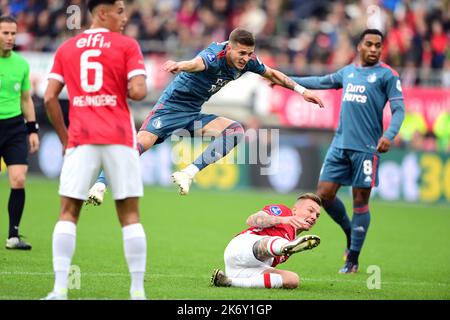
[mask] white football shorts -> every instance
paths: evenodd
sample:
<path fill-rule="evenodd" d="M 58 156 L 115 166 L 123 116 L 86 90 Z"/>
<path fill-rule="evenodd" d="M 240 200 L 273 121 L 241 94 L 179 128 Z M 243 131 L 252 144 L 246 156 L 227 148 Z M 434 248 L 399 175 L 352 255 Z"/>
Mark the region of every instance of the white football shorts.
<path fill-rule="evenodd" d="M 256 276 L 261 274 L 268 269 L 272 269 L 273 257 L 263 262 L 257 259 L 256 258 L 253 253 L 253 246 L 255 242 L 268 236 L 255 235 L 255 234 L 244 233 L 239 235 L 232 239 L 226 248 L 224 253 L 225 271 L 226 276 L 237 278 L 246 278 Z"/>
<path fill-rule="evenodd" d="M 94 184 L 99 174 L 102 168 L 111 189 L 114 200 L 121 200 L 126 198 L 143 196 L 143 186 L 138 151 L 130 147 L 122 145 L 82 145 L 77 147 L 71 148 L 66 150 L 60 178 L 59 194 L 64 196 L 81 200 L 87 200 L 90 187 Z"/>

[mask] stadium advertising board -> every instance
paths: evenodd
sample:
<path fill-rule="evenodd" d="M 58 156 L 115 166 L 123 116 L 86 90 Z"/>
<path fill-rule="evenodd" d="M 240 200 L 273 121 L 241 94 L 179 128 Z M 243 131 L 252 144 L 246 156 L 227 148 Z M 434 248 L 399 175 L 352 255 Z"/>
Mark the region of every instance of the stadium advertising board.
<path fill-rule="evenodd" d="M 315 91 L 325 104 L 326 108 L 322 109 L 311 107 L 310 103 L 305 102 L 301 96 L 294 92 L 280 87 L 274 87 L 273 94 L 269 96 L 271 100 L 270 105 L 271 110 L 278 115 L 281 123 L 286 126 L 308 128 L 314 128 L 333 129 L 337 128 L 339 116 L 342 90 L 335 90 Z M 450 89 L 424 88 L 404 88 L 403 92 L 405 100 L 405 107 L 407 112 L 413 112 L 421 114 L 424 118 L 429 130 L 431 130 L 434 123 L 439 114 L 444 111 L 450 112 Z M 386 128 L 390 122 L 391 116 L 390 107 L 384 108 L 384 127 Z"/>
<path fill-rule="evenodd" d="M 236 154 L 232 153 L 219 164 L 210 166 L 197 176 L 195 186 L 202 189 L 230 190 L 248 187 L 259 189 L 268 189 L 280 193 L 295 192 L 301 190 L 315 190 L 324 154 L 319 153 L 319 148 L 312 145 L 301 135 L 285 136 L 281 134 L 279 146 L 271 151 L 276 157 L 271 157 L 270 162 L 259 161 L 250 165 L 236 162 Z M 395 149 L 382 156 L 379 171 L 380 182 L 378 187 L 373 189 L 372 196 L 388 201 L 404 200 L 410 202 L 420 202 L 429 203 L 446 202 L 450 203 L 450 154 L 440 153 L 405 151 Z M 172 172 L 186 163 L 182 161 L 177 163 L 173 158 L 181 154 L 181 160 L 185 160 L 188 153 L 194 156 L 201 151 L 195 151 L 193 145 L 185 144 L 177 145 L 170 141 L 166 141 L 145 153 L 141 158 L 143 180 L 146 185 L 172 186 L 170 176 Z M 30 173 L 41 174 L 51 179 L 58 179 L 63 159 L 61 145 L 55 133 L 51 131 L 42 131 L 41 136 L 41 147 L 37 155 L 30 155 Z M 248 142 L 242 145 L 249 152 L 250 146 Z M 235 156 L 235 160 L 230 159 Z"/>
<path fill-rule="evenodd" d="M 410 202 L 422 202 L 427 203 L 446 202 L 450 203 L 450 154 L 438 153 L 414 152 L 406 152 L 398 150 L 393 150 L 388 153 L 383 155 L 380 163 L 379 174 L 380 182 L 378 187 L 373 189 L 373 195 L 384 200 L 390 201 L 397 200 L 404 200 Z"/>

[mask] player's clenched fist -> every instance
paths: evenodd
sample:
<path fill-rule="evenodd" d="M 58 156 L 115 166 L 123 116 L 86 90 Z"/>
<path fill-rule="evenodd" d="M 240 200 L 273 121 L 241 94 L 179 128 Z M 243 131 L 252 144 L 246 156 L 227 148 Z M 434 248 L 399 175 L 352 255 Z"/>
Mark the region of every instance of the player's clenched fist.
<path fill-rule="evenodd" d="M 297 216 L 288 216 L 290 217 L 286 217 L 286 219 L 285 224 L 289 224 L 290 225 L 298 230 L 306 231 L 310 229 L 314 223 L 307 222 L 304 218 Z"/>

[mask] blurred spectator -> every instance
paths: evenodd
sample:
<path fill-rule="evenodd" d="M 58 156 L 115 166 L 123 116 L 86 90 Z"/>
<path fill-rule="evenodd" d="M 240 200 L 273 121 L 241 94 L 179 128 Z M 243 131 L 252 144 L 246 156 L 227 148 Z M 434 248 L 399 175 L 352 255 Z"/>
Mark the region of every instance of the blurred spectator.
<path fill-rule="evenodd" d="M 269 49 L 274 61 L 285 69 L 298 70 L 297 62 L 306 63 L 306 73 L 324 73 L 336 70 L 353 59 L 355 52 L 355 44 L 361 31 L 370 26 L 379 26 L 385 34 L 385 51 L 381 58 L 401 73 L 406 72 L 405 81 L 411 85 L 440 85 L 449 86 L 444 70 L 449 57 L 450 15 L 449 1 L 391 0 L 361 0 L 357 1 L 339 0 L 243 0 L 129 0 L 127 4 L 130 25 L 126 29 L 127 34 L 138 39 L 145 53 L 189 55 L 213 41 L 224 41 L 231 30 L 239 26 L 249 29 L 257 35 L 257 45 Z M 45 51 L 54 50 L 60 42 L 74 33 L 66 28 L 66 8 L 70 5 L 80 5 L 83 16 L 81 32 L 90 22 L 84 0 L 0 0 L 0 13 L 6 14 L 10 13 L 17 17 L 19 29 L 17 50 L 30 50 Z M 297 57 L 306 54 L 306 60 Z"/>
<path fill-rule="evenodd" d="M 436 20 L 432 22 L 431 48 L 432 54 L 431 68 L 436 69 L 442 69 L 444 65 L 445 59 L 446 50 L 448 49 L 448 36 L 444 33 L 443 28 L 441 21 Z"/>

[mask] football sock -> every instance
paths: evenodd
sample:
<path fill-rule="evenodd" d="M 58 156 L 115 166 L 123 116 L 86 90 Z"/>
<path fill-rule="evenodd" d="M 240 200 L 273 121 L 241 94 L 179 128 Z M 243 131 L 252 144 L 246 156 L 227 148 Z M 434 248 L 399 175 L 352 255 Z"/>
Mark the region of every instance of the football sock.
<path fill-rule="evenodd" d="M 144 278 L 146 266 L 146 255 L 147 251 L 146 236 L 143 227 L 140 223 L 128 225 L 122 228 L 124 247 L 125 256 L 131 276 L 131 283 L 130 292 L 140 291 L 144 292 Z"/>
<path fill-rule="evenodd" d="M 360 251 L 349 250 L 346 261 L 353 262 L 351 263 L 358 264 L 358 262 Z"/>
<path fill-rule="evenodd" d="M 188 174 L 190 177 L 194 177 L 199 171 L 198 167 L 196 165 L 192 164 L 191 164 L 182 170 L 181 171 L 188 173 Z"/>
<path fill-rule="evenodd" d="M 68 283 L 68 275 L 73 255 L 75 250 L 76 238 L 76 226 L 73 222 L 67 221 L 58 221 L 54 229 L 53 236 L 53 266 L 55 277 L 54 291 L 56 292 L 67 291 Z"/>
<path fill-rule="evenodd" d="M 137 143 L 137 148 L 139 152 L 139 155 L 142 155 L 145 151 L 144 147 L 141 143 Z"/>
<path fill-rule="evenodd" d="M 283 284 L 281 274 L 269 273 L 264 274 L 248 278 L 229 278 L 231 281 L 231 286 L 235 287 L 252 288 L 281 288 Z"/>
<path fill-rule="evenodd" d="M 21 188 L 22 189 L 11 189 L 8 203 L 9 219 L 9 238 L 15 237 L 19 237 L 19 226 L 20 222 L 23 212 L 25 201 L 25 189 Z"/>
<path fill-rule="evenodd" d="M 283 246 L 284 245 L 289 242 L 289 241 L 280 237 L 273 237 L 268 241 L 267 246 L 267 250 L 271 256 L 277 256 L 281 255 L 281 250 Z"/>
<path fill-rule="evenodd" d="M 363 206 L 353 208 L 352 228 L 351 237 L 351 243 L 349 255 L 348 260 L 357 263 L 358 261 L 358 255 L 361 250 L 370 224 L 370 213 L 368 204 Z M 354 253 L 357 252 L 358 254 Z"/>
<path fill-rule="evenodd" d="M 323 201 L 323 206 L 326 211 L 335 222 L 339 224 L 346 235 L 347 241 L 347 249 L 349 249 L 351 244 L 350 245 L 351 239 L 351 223 L 346 211 L 345 207 L 342 201 L 336 196 L 333 200 L 329 201 Z"/>
<path fill-rule="evenodd" d="M 104 183 L 106 187 L 108 185 L 105 175 L 103 170 L 102 170 L 99 175 L 96 181 L 96 183 Z"/>
<path fill-rule="evenodd" d="M 226 155 L 243 139 L 244 135 L 244 130 L 241 124 L 236 121 L 229 126 L 207 146 L 206 150 L 193 162 L 198 168 L 200 170 L 204 169 L 207 166 L 214 163 L 222 158 Z"/>

